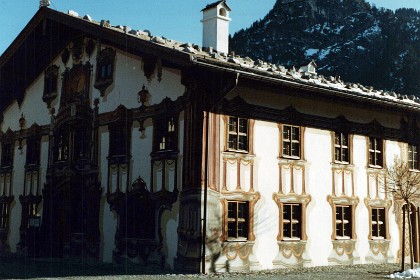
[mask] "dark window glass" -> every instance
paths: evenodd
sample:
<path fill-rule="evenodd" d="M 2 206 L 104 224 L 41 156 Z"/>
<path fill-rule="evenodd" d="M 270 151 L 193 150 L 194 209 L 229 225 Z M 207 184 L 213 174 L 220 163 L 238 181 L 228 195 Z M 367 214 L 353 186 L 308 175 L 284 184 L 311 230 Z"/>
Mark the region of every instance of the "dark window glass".
<path fill-rule="evenodd" d="M 38 139 L 37 139 L 34 137 L 29 137 L 27 140 L 27 148 L 26 161 L 26 165 L 34 165 L 39 163 L 40 150 L 39 143 Z"/>
<path fill-rule="evenodd" d="M 408 147 L 408 164 L 410 169 L 418 169 L 418 152 L 417 147 L 418 146 L 409 144 Z"/>
<path fill-rule="evenodd" d="M 283 238 L 286 238 L 301 239 L 301 227 L 302 227 L 301 223 L 302 219 L 301 214 L 302 216 L 301 208 L 302 210 L 301 204 L 283 204 L 283 218 L 282 222 L 283 230 Z"/>
<path fill-rule="evenodd" d="M 335 162 L 344 163 L 349 163 L 349 149 L 348 142 L 349 144 L 348 136 L 347 134 L 336 132 L 335 135 L 334 151 L 335 157 Z"/>
<path fill-rule="evenodd" d="M 168 118 L 160 119 L 156 121 L 156 134 L 155 132 L 156 137 L 154 140 L 155 151 L 173 150 L 177 150 L 178 146 L 177 139 L 177 126 L 176 121 L 174 117 L 170 117 Z"/>
<path fill-rule="evenodd" d="M 228 134 L 228 149 L 231 150 L 244 151 L 248 151 L 248 119 L 233 117 L 229 117 Z"/>
<path fill-rule="evenodd" d="M 348 239 L 352 238 L 352 215 L 351 206 L 347 205 L 336 205 L 336 236 L 339 238 L 348 238 Z"/>
<path fill-rule="evenodd" d="M 67 129 L 62 129 L 58 134 L 56 141 L 56 154 L 55 152 L 56 161 L 67 161 L 69 157 L 69 135 L 67 131 Z"/>
<path fill-rule="evenodd" d="M 115 123 L 110 126 L 110 138 L 109 155 L 112 156 L 124 156 L 128 155 L 129 148 L 128 146 L 129 140 L 128 142 L 128 137 L 129 137 L 127 128 L 125 124 L 123 123 Z"/>
<path fill-rule="evenodd" d="M 369 140 L 369 165 L 371 166 L 378 167 L 382 167 L 383 165 L 382 139 L 381 139 L 370 137 Z"/>
<path fill-rule="evenodd" d="M 13 147 L 11 143 L 3 143 L 2 148 L 1 163 L 1 167 L 9 167 L 13 166 Z"/>
<path fill-rule="evenodd" d="M 246 201 L 228 201 L 228 238 L 248 238 L 248 223 L 249 203 Z"/>
<path fill-rule="evenodd" d="M 0 203 L 0 228 L 3 229 L 8 227 L 8 204 L 6 203 Z"/>
<path fill-rule="evenodd" d="M 386 236 L 386 229 L 385 208 L 372 208 L 372 237 L 383 238 L 387 237 Z"/>
<path fill-rule="evenodd" d="M 283 156 L 296 158 L 300 158 L 300 127 L 287 125 L 283 125 L 283 141 L 282 139 L 283 147 Z"/>

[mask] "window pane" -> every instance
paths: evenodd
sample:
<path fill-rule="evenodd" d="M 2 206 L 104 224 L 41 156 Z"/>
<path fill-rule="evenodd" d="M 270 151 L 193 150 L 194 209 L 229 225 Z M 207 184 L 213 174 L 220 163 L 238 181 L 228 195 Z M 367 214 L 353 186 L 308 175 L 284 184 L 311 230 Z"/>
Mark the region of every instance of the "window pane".
<path fill-rule="evenodd" d="M 284 142 L 283 145 L 283 155 L 291 156 L 289 155 L 291 155 L 290 151 L 291 147 L 291 143 L 289 142 Z"/>
<path fill-rule="evenodd" d="M 247 223 L 245 222 L 242 222 L 238 223 L 238 228 L 237 237 L 240 237 L 247 238 Z"/>
<path fill-rule="evenodd" d="M 299 143 L 292 143 L 292 147 L 291 154 L 293 156 L 299 157 L 299 147 L 300 147 Z"/>
<path fill-rule="evenodd" d="M 339 133 L 335 133 L 334 140 L 335 145 L 340 145 L 340 134 Z"/>
<path fill-rule="evenodd" d="M 247 126 L 248 120 L 246 119 L 239 119 L 239 131 L 240 133 L 244 133 L 247 134 Z"/>
<path fill-rule="evenodd" d="M 240 218 L 245 219 L 246 217 L 246 203 L 244 203 L 238 202 L 238 219 Z"/>
<path fill-rule="evenodd" d="M 299 127 L 292 127 L 292 140 L 296 140 L 299 141 L 299 133 L 300 135 L 299 131 Z"/>
<path fill-rule="evenodd" d="M 236 211 L 237 203 L 235 202 L 229 202 L 228 205 L 228 218 L 232 218 L 236 219 L 236 215 L 237 209 Z"/>
<path fill-rule="evenodd" d="M 344 134 L 341 134 L 342 138 L 342 146 L 348 146 L 348 136 Z"/>
<path fill-rule="evenodd" d="M 289 126 L 283 126 L 283 141 L 286 140 L 291 140 L 290 137 L 290 131 L 291 127 Z"/>
<path fill-rule="evenodd" d="M 232 237 L 236 238 L 237 237 L 236 232 L 236 222 L 229 222 L 228 225 L 228 237 Z"/>
<path fill-rule="evenodd" d="M 247 150 L 247 137 L 243 135 L 240 135 L 239 138 L 238 149 L 241 150 Z"/>
<path fill-rule="evenodd" d="M 229 130 L 230 134 L 232 132 L 237 133 L 237 118 L 230 117 L 229 120 Z"/>
<path fill-rule="evenodd" d="M 345 162 L 349 162 L 349 149 L 347 148 L 343 148 L 342 151 L 342 161 Z"/>
<path fill-rule="evenodd" d="M 228 148 L 233 149 L 237 149 L 237 135 L 235 135 L 229 134 L 228 147 Z"/>
<path fill-rule="evenodd" d="M 291 218 L 291 205 L 284 204 L 283 207 L 283 219 L 286 220 L 290 220 Z"/>

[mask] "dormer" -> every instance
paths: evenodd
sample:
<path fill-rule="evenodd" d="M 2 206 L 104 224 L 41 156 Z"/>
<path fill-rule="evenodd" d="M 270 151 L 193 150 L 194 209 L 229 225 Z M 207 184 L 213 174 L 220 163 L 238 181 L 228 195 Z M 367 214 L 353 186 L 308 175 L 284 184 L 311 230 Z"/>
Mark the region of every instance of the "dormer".
<path fill-rule="evenodd" d="M 229 6 L 227 5 L 225 0 L 223 0 L 208 5 L 202 10 L 203 14 L 203 18 L 201 21 L 203 24 L 203 42 L 202 44 L 204 48 L 213 48 L 218 52 L 227 54 L 229 49 L 229 22 L 232 20 L 228 17 L 231 10 Z"/>
<path fill-rule="evenodd" d="M 303 72 L 305 73 L 314 74 L 315 76 L 316 72 L 317 65 L 313 59 L 309 64 L 301 66 L 299 69 L 299 72 Z"/>

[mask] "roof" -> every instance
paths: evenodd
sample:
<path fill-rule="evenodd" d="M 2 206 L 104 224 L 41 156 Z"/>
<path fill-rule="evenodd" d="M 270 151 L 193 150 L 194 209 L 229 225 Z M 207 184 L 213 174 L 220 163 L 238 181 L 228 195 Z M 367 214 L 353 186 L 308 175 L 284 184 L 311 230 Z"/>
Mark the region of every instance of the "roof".
<path fill-rule="evenodd" d="M 74 13 L 67 14 L 50 9 L 42 6 L 14 41 L 0 57 L 0 112 L 8 106 L 13 100 L 22 101 L 26 89 L 44 70 L 54 58 L 58 56 L 71 40 L 81 35 L 99 39 L 105 44 L 109 44 L 141 57 L 148 56 L 161 57 L 163 65 L 181 69 L 188 67 L 197 67 L 214 71 L 233 72 L 239 75 L 240 79 L 248 79 L 257 80 L 274 85 L 281 85 L 306 91 L 349 99 L 416 111 L 420 112 L 420 99 L 413 95 L 408 96 L 375 89 L 364 85 L 344 82 L 338 77 L 326 77 L 313 73 L 309 73 L 275 64 L 240 56 L 220 54 L 211 50 L 202 48 L 197 45 L 180 42 L 162 37 L 156 36 L 141 30 L 133 30 L 126 26 L 112 25 L 106 20 L 96 21 L 87 16 L 81 17 Z"/>
<path fill-rule="evenodd" d="M 220 0 L 222 1 L 217 1 L 213 3 L 209 4 L 204 8 L 200 11 L 204 11 L 212 8 L 218 6 L 218 5 L 223 3 L 224 4 L 226 9 L 229 11 L 231 11 L 231 8 L 227 5 L 226 0 Z"/>

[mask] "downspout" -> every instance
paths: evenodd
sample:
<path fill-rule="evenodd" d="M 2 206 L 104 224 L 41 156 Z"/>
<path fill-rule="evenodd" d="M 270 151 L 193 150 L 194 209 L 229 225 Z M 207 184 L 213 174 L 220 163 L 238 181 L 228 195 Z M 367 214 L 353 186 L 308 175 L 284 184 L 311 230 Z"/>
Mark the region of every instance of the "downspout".
<path fill-rule="evenodd" d="M 202 237 L 202 274 L 206 273 L 205 269 L 206 265 L 206 242 L 207 220 L 207 212 L 208 190 L 208 167 L 209 149 L 208 144 L 209 146 L 209 114 L 219 103 L 224 97 L 230 93 L 237 87 L 239 78 L 239 73 L 236 73 L 236 76 L 234 85 L 224 93 L 220 99 L 216 102 L 214 104 L 210 109 L 205 111 L 204 121 L 206 126 L 206 138 L 205 145 L 206 149 L 205 154 L 205 163 L 204 170 L 205 168 L 204 181 L 205 181 L 204 188 L 204 199 L 203 214 Z"/>

